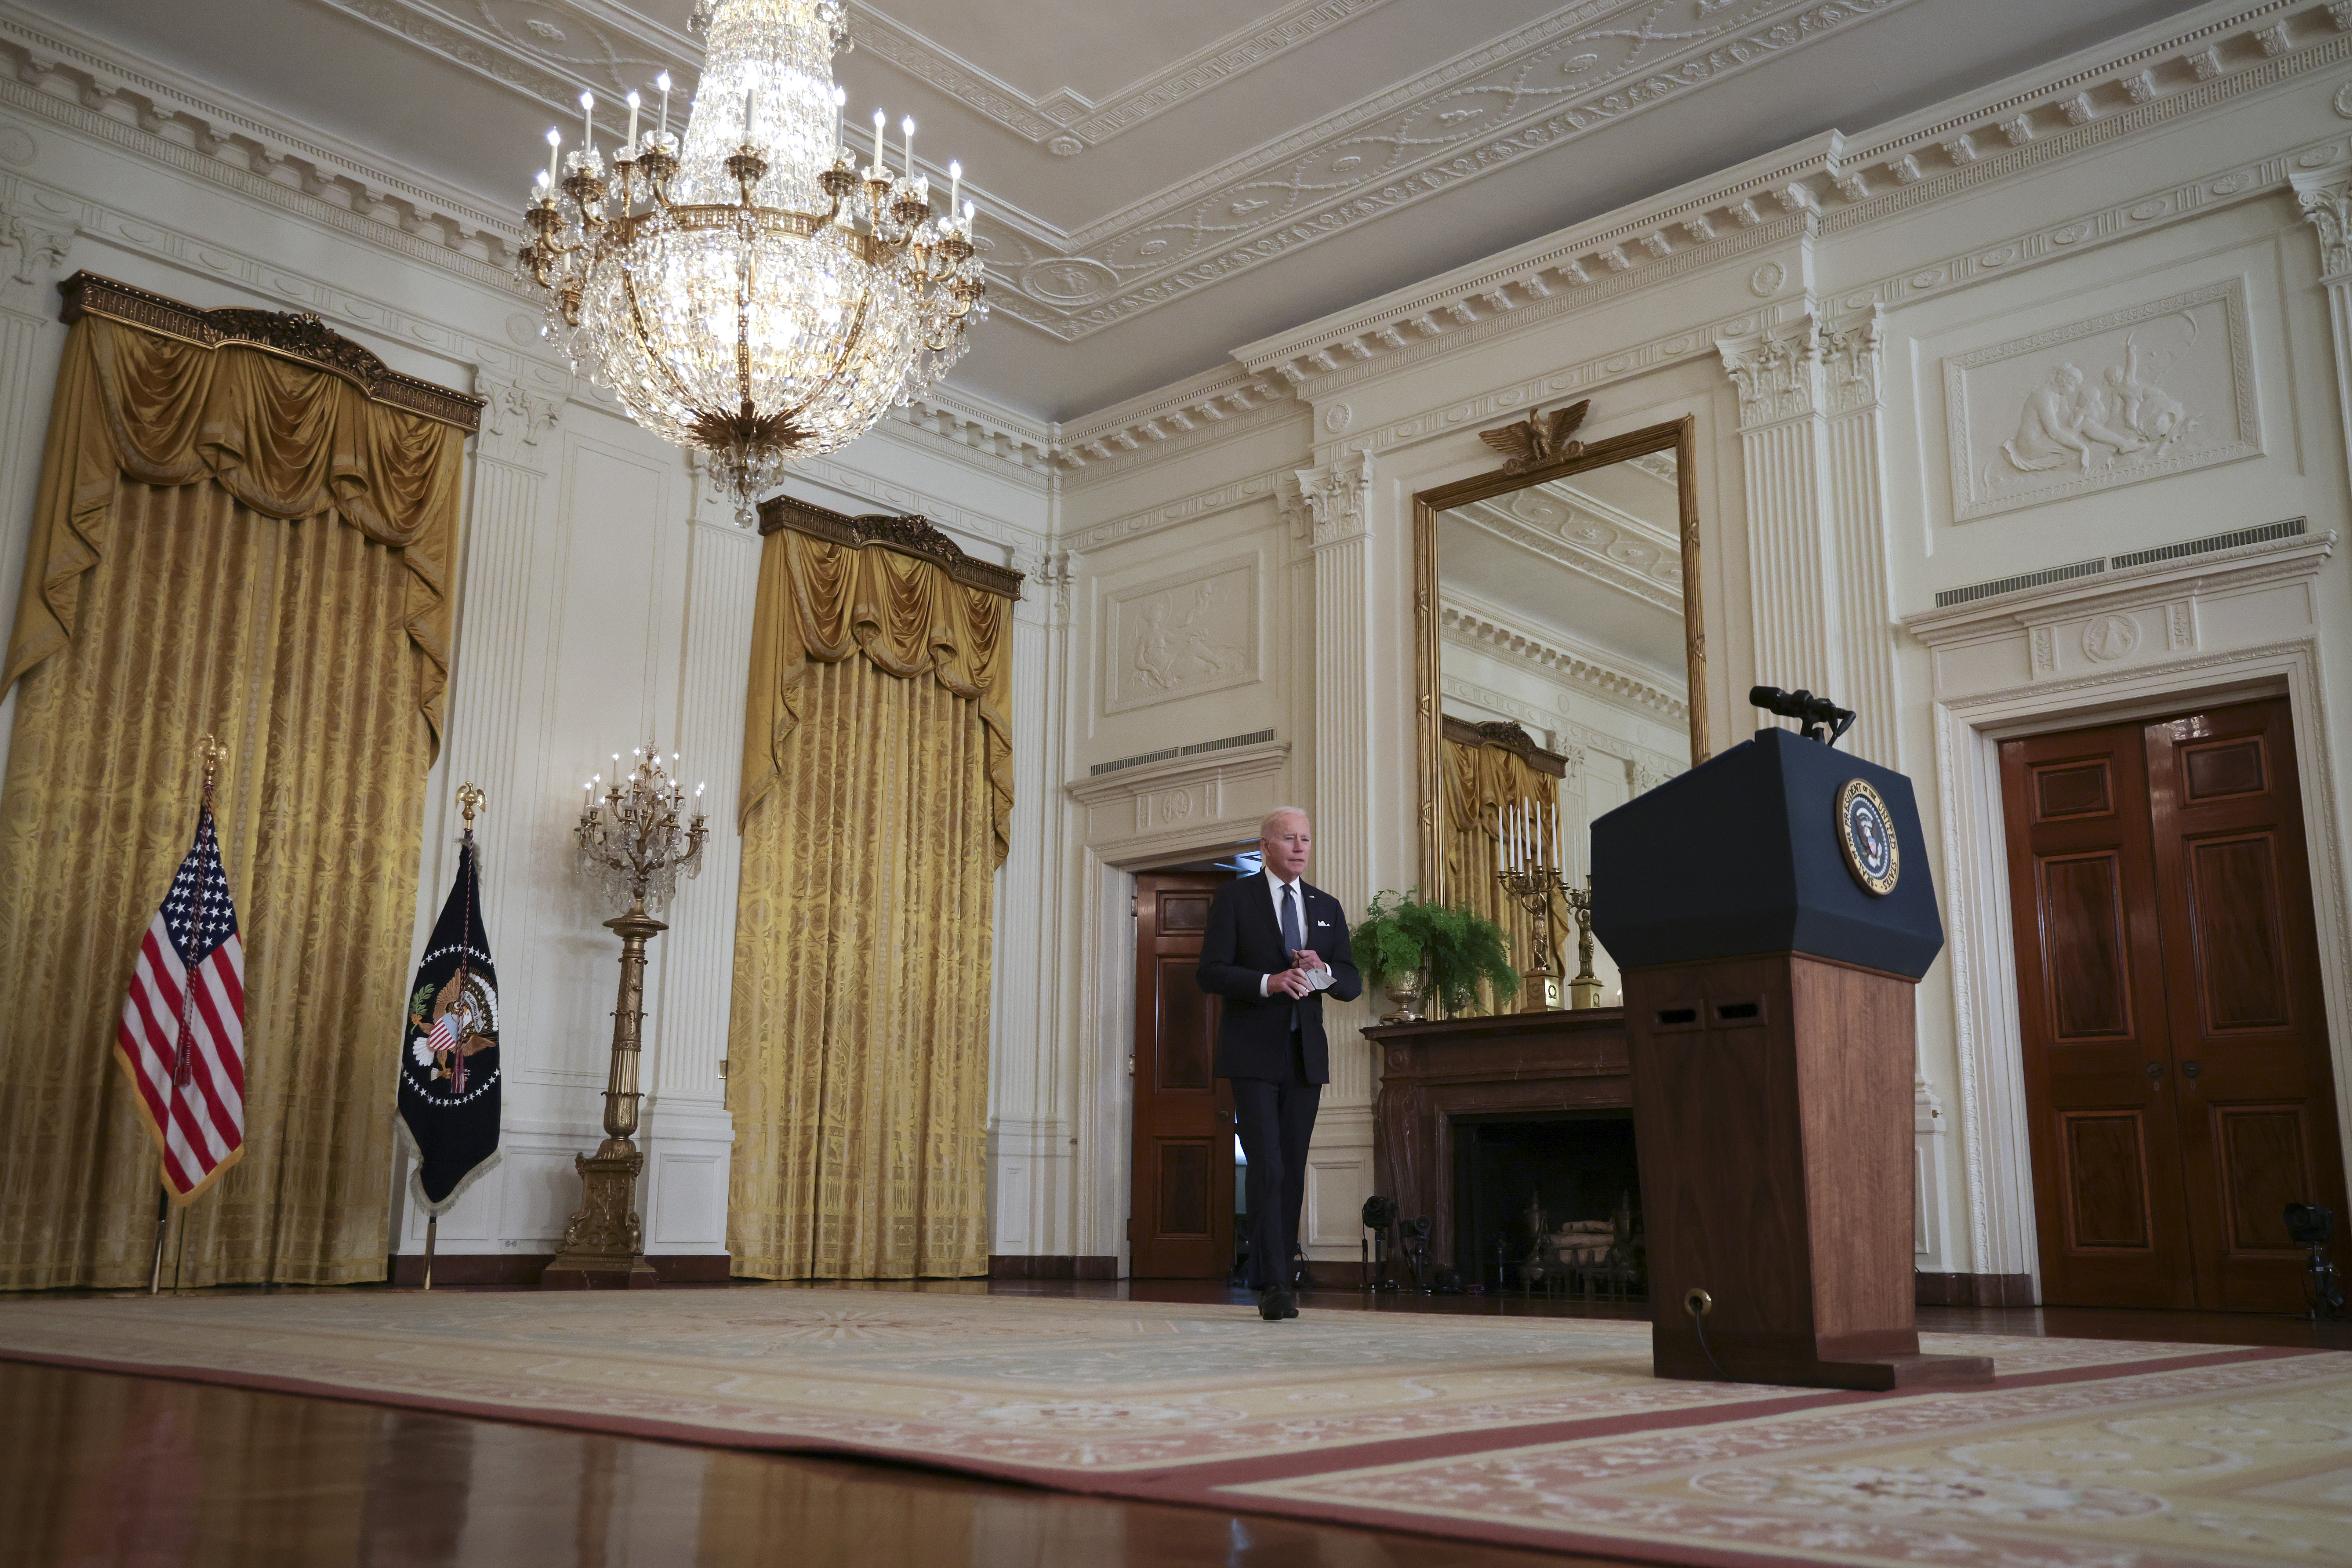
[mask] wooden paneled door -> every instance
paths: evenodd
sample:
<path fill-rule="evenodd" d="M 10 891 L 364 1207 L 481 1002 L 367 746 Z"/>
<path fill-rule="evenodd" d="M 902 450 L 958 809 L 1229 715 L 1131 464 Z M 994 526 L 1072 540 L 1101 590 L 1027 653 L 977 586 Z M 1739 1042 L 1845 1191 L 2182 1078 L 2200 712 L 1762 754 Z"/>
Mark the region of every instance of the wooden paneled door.
<path fill-rule="evenodd" d="M 1229 1089 L 1212 1071 L 1221 999 L 1202 993 L 1194 980 L 1211 899 L 1229 876 L 1202 871 L 1144 874 L 1137 878 L 1133 1160 L 1129 1220 L 1133 1278 L 1223 1279 L 1230 1271 L 1234 1256 L 1234 1135 Z"/>
<path fill-rule="evenodd" d="M 2303 1255 L 2287 1238 L 2281 1212 L 2290 1200 L 2347 1210 L 2292 729 L 2284 699 L 2270 699 L 2153 722 L 2137 721 L 2007 742 L 2000 748 L 2044 1302 L 2049 1304 L 2290 1311 L 2302 1310 Z"/>

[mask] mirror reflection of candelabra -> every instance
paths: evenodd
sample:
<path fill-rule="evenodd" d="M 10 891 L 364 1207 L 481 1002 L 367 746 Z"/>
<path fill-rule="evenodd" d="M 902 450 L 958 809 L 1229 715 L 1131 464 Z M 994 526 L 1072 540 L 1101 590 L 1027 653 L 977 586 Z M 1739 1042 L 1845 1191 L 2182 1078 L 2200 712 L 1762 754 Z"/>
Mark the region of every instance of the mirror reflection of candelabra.
<path fill-rule="evenodd" d="M 589 782 L 576 828 L 581 867 L 601 903 L 625 905 L 622 913 L 603 922 L 624 940 L 603 1126 L 606 1136 L 593 1156 L 574 1156 L 583 1186 L 583 1204 L 570 1218 L 561 1250 L 543 1273 L 542 1285 L 577 1286 L 651 1283 L 652 1271 L 642 1252 L 642 1223 L 635 1206 L 635 1184 L 645 1160 L 634 1139 L 638 1124 L 643 981 L 648 939 L 668 926 L 648 910 L 664 907 L 676 893 L 678 879 L 698 875 L 707 828 L 698 806 L 702 785 L 688 798 L 650 741 L 633 752 L 633 767 L 606 787 L 599 774 Z"/>
<path fill-rule="evenodd" d="M 1562 1005 L 1561 981 L 1553 962 L 1552 902 L 1555 890 L 1565 886 L 1559 870 L 1561 860 L 1557 805 L 1538 800 L 1524 799 L 1498 807 L 1497 879 L 1506 896 L 1518 904 L 1529 916 L 1532 961 L 1521 971 L 1520 1012 L 1559 1011 Z"/>

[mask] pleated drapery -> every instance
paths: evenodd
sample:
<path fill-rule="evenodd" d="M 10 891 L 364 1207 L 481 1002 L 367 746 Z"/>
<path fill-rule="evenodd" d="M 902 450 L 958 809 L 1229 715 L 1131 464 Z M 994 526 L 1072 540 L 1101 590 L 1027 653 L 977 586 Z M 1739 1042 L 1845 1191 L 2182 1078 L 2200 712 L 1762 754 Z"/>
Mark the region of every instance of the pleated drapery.
<path fill-rule="evenodd" d="M 942 567 L 887 549 L 847 547 L 783 528 L 764 542 L 747 720 L 741 866 L 729 1058 L 734 1130 L 729 1243 L 736 1273 L 774 1279 L 953 1277 L 986 1271 L 985 1146 L 994 869 L 1005 857 L 1010 804 L 1009 600 L 955 582 Z"/>
<path fill-rule="evenodd" d="M 1559 780 L 1506 746 L 1465 742 L 1448 734 L 1443 742 L 1443 779 L 1445 811 L 1444 867 L 1446 901 L 1492 920 L 1507 932 L 1514 964 L 1525 971 L 1534 956 L 1535 920 L 1519 900 L 1505 893 L 1497 879 L 1505 814 L 1513 806 L 1534 805 L 1551 817 L 1559 809 Z M 1571 943 L 1576 928 L 1563 896 L 1556 887 L 1549 900 L 1554 971 L 1564 975 L 1574 972 L 1559 968 L 1564 945 Z M 1482 982 L 1473 1013 L 1493 1012 L 1493 999 Z"/>
<path fill-rule="evenodd" d="M 186 1215 L 186 1281 L 343 1282 L 382 1278 L 392 1149 L 393 1065 L 415 910 L 425 780 L 436 743 L 451 623 L 445 573 L 455 546 L 463 432 L 377 403 L 334 374 L 233 344 L 210 350 L 92 316 L 72 327 L 53 405 L 27 568 L 4 674 L 19 693 L 0 808 L 0 943 L 12 980 L 0 995 L 0 1289 L 143 1284 L 148 1275 L 157 1158 L 110 1050 L 137 947 L 192 837 L 198 790 L 194 744 L 208 731 L 230 748 L 215 810 L 246 952 L 246 1155 Z"/>

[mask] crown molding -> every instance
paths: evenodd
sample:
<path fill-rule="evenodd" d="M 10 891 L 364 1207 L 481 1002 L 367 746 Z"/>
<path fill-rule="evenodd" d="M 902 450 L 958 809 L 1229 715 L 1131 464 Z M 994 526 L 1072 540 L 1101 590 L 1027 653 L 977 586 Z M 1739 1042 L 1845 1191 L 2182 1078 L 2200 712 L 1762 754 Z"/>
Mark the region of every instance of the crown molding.
<path fill-rule="evenodd" d="M 1528 668 L 1550 683 L 1578 690 L 1614 706 L 1673 723 L 1687 724 L 1688 700 L 1659 684 L 1657 674 L 1583 642 L 1529 627 L 1499 608 L 1470 595 L 1449 591 L 1441 595 L 1439 613 L 1441 640 Z"/>
<path fill-rule="evenodd" d="M 1131 455 L 1143 453 L 1145 459 L 1171 456 L 1265 424 L 1297 407 L 1285 384 L 1227 365 L 1176 383 L 1054 427 L 1055 458 L 1068 471 L 1117 464 Z"/>
<path fill-rule="evenodd" d="M 1058 250 L 1034 248 L 1046 236 L 1014 243 L 1024 253 L 996 262 L 1025 305 L 998 307 L 1066 341 L 1076 341 L 1364 223 L 1386 216 L 1790 53 L 1824 36 L 1907 5 L 1912 0 L 1757 0 L 1738 10 L 1701 5 L 1696 24 L 1669 34 L 1649 27 L 1655 0 L 1582 0 L 1093 222 L 1058 235 Z M 1573 67 L 1588 54 L 1612 65 L 1550 72 L 1571 80 L 1537 87 L 1547 61 Z M 1485 111 L 1497 96 L 1520 109 L 1504 122 L 1489 122 Z"/>
<path fill-rule="evenodd" d="M 1247 370 L 1280 375 L 1310 400 L 1543 319 L 1577 312 L 1700 268 L 1730 262 L 1766 247 L 1845 231 L 2043 168 L 2091 148 L 2273 88 L 2352 58 L 2352 5 L 2271 0 L 2253 5 L 2217 5 L 2152 27 L 1850 139 L 1832 132 L 1426 281 L 1232 351 Z M 1751 276 L 1751 291 L 1769 300 L 1789 284 L 1767 264 Z"/>

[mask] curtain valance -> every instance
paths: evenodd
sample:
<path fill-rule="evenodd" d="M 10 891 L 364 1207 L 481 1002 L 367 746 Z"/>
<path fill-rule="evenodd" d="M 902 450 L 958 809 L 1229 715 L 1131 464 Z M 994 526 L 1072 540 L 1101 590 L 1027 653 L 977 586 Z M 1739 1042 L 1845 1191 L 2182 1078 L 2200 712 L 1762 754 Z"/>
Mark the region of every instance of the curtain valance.
<path fill-rule="evenodd" d="M 226 337 L 211 345 L 85 311 L 74 321 L 58 382 L 24 582 L 0 685 L 0 692 L 72 641 L 86 576 L 106 557 L 118 483 L 178 486 L 210 478 L 247 509 L 285 521 L 328 513 L 399 553 L 405 577 L 401 622 L 421 664 L 420 707 L 438 748 L 452 618 L 448 573 L 454 551 L 465 428 L 373 397 L 348 375 L 290 357 L 259 342 Z"/>
<path fill-rule="evenodd" d="M 1007 856 L 1013 790 L 1009 626 L 1019 575 L 998 568 L 984 568 L 1011 581 L 1009 588 L 973 585 L 948 562 L 910 553 L 892 541 L 848 542 L 786 523 L 762 529 L 772 535 L 762 553 L 747 703 L 747 724 L 739 826 L 776 785 L 787 741 L 805 717 L 803 694 L 812 666 L 862 656 L 881 670 L 902 680 L 928 675 L 945 689 L 973 703 L 984 730 L 996 864 Z M 919 519 L 843 519 L 842 524 L 887 524 L 930 532 Z"/>

